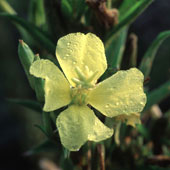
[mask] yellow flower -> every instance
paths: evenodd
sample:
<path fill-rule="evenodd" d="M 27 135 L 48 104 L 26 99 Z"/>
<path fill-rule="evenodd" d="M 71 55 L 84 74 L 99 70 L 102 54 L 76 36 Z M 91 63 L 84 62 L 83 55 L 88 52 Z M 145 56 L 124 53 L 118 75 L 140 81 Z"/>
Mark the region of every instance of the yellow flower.
<path fill-rule="evenodd" d="M 107 65 L 103 43 L 98 37 L 91 33 L 86 34 L 78 33 L 71 33 L 59 39 L 56 48 L 56 55 L 64 74 L 61 72 L 55 64 L 48 60 L 38 60 L 33 63 L 30 69 L 30 73 L 35 76 L 45 79 L 45 104 L 43 110 L 48 112 L 53 111 L 67 105 L 69 107 L 61 113 L 57 118 L 56 122 L 62 144 L 71 151 L 76 151 L 88 140 L 98 142 L 112 136 L 113 130 L 103 124 L 89 107 L 90 105 L 92 106 L 103 114 L 108 117 L 113 117 L 123 115 L 130 115 L 141 112 L 146 102 L 146 96 L 143 91 L 143 75 L 136 67 L 126 71 L 118 71 L 117 73 L 100 83 L 96 84 L 99 77 L 105 72 Z"/>

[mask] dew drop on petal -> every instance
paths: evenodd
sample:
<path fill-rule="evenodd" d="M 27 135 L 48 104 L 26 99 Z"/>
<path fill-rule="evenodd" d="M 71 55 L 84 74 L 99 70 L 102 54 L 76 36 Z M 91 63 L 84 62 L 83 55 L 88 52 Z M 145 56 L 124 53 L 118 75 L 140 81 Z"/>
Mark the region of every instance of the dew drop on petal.
<path fill-rule="evenodd" d="M 119 102 L 116 102 L 117 107 L 119 104 Z"/>
<path fill-rule="evenodd" d="M 72 148 L 74 151 L 78 151 L 80 149 L 76 149 L 79 147 L 75 145 L 73 145 Z"/>
<path fill-rule="evenodd" d="M 109 108 L 109 104 L 106 104 L 105 107 L 108 108 Z"/>
<path fill-rule="evenodd" d="M 142 105 L 144 105 L 144 103 L 142 102 L 139 103 Z"/>

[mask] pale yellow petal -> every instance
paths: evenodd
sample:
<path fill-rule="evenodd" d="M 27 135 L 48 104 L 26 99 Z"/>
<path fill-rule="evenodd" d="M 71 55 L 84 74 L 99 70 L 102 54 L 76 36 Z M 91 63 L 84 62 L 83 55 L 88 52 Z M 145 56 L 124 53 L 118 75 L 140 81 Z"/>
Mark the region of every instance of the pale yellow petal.
<path fill-rule="evenodd" d="M 113 134 L 113 129 L 109 128 L 105 125 L 93 114 L 94 116 L 93 115 L 94 119 L 93 128 L 89 133 L 88 136 L 88 140 L 92 141 L 99 142 L 106 139 L 111 137 Z"/>
<path fill-rule="evenodd" d="M 146 103 L 146 96 L 143 90 L 143 83 L 144 77 L 142 73 L 138 69 L 134 68 L 133 68 L 126 71 L 119 71 L 115 74 L 109 78 L 100 83 L 92 90 L 90 94 L 88 103 L 90 104 L 106 116 L 111 117 L 113 117 L 124 114 L 129 115 L 133 113 L 140 112 L 142 111 Z"/>
<path fill-rule="evenodd" d="M 30 73 L 35 76 L 41 78 L 45 79 L 45 88 L 44 86 L 45 94 L 45 104 L 43 110 L 49 112 L 47 111 L 52 111 L 64 106 L 70 103 L 71 100 L 70 95 L 70 86 L 67 80 L 62 73 L 55 64 L 48 60 L 45 60 L 41 59 L 43 60 L 38 60 L 33 63 L 30 68 Z"/>
<path fill-rule="evenodd" d="M 86 106 L 71 105 L 68 109 L 67 109 L 60 114 L 57 119 L 57 127 L 59 131 L 61 142 L 64 146 L 66 148 L 71 151 L 75 151 L 79 150 L 82 145 L 88 140 L 96 141 L 97 142 L 105 139 L 109 137 L 113 134 L 113 130 L 105 126 L 95 115 L 91 109 Z"/>
<path fill-rule="evenodd" d="M 88 79 L 90 75 L 95 74 L 95 77 L 93 83 L 104 73 L 107 67 L 107 64 L 105 54 L 104 46 L 102 42 L 98 37 L 91 33 L 86 34 L 80 33 L 71 33 L 59 39 L 57 45 L 56 52 L 56 56 L 67 78 L 72 85 L 75 86 L 75 84 L 72 80 L 72 78 L 79 79 L 79 78 L 76 71 L 76 67 L 85 75 L 86 75 Z"/>

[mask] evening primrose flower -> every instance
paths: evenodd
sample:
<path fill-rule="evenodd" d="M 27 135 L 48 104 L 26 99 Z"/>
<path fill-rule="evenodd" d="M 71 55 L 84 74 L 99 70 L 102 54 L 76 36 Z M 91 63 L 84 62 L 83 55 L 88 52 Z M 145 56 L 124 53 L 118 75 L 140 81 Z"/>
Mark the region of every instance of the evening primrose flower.
<path fill-rule="evenodd" d="M 56 56 L 64 73 L 61 72 L 55 64 L 48 60 L 40 60 L 36 61 L 31 65 L 30 72 L 34 76 L 45 79 L 45 104 L 43 110 L 47 112 L 53 111 L 62 107 L 68 105 L 68 108 L 61 112 L 57 118 L 56 123 L 59 133 L 61 141 L 65 148 L 69 149 L 71 151 L 77 151 L 88 140 L 98 142 L 106 139 L 112 136 L 113 130 L 108 127 L 101 122 L 90 108 L 90 105 L 107 117 L 115 117 L 124 115 L 128 117 L 140 112 L 141 112 L 146 102 L 146 96 L 143 91 L 143 75 L 136 67 L 126 71 L 118 71 L 117 73 L 100 83 L 96 84 L 98 80 L 105 71 L 107 67 L 107 65 L 103 43 L 98 37 L 91 33 L 86 34 L 80 33 L 71 33 L 59 39 L 56 48 Z"/>

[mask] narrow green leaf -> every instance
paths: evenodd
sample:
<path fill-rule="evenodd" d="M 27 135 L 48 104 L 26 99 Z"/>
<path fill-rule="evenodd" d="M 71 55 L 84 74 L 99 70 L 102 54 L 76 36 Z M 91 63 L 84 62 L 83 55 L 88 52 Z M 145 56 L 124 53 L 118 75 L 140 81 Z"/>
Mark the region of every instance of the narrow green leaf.
<path fill-rule="evenodd" d="M 72 159 L 67 159 L 63 158 L 60 163 L 60 164 L 62 168 L 62 170 L 75 170 L 75 167 L 71 160 Z"/>
<path fill-rule="evenodd" d="M 46 49 L 50 52 L 54 54 L 55 52 L 55 44 L 51 41 L 47 35 L 47 34 L 37 27 L 31 23 L 30 23 L 19 17 L 15 15 L 11 15 L 3 13 L 0 13 L 0 16 L 7 18 L 11 21 L 13 22 L 17 25 L 23 28 L 38 42 Z"/>
<path fill-rule="evenodd" d="M 138 124 L 136 127 L 138 131 L 144 138 L 149 140 L 150 139 L 150 135 L 148 129 L 143 125 L 142 124 Z"/>
<path fill-rule="evenodd" d="M 120 16 L 119 23 L 119 24 L 114 27 L 107 35 L 105 39 L 106 39 L 105 44 L 105 46 L 106 50 L 107 50 L 114 39 L 116 33 L 117 33 L 127 25 L 128 25 L 136 19 L 138 15 L 139 16 L 142 13 L 144 9 L 146 9 L 151 2 L 153 2 L 153 0 L 139 0 L 141 1 L 136 1 L 136 3 L 135 3 L 127 10 L 125 11 L 127 12 L 123 14 L 125 15 Z"/>
<path fill-rule="evenodd" d="M 151 71 L 152 65 L 155 58 L 157 52 L 160 46 L 164 41 L 165 40 L 169 37 L 170 37 L 170 31 L 167 31 L 160 33 L 150 46 L 146 53 L 145 54 L 139 67 L 139 68 L 143 73 L 145 77 L 148 77 Z"/>
<path fill-rule="evenodd" d="M 30 69 L 30 67 L 34 61 L 39 60 L 40 60 L 40 59 L 39 55 L 34 55 L 34 54 L 27 44 L 22 40 L 18 41 L 20 42 L 18 48 L 18 53 L 20 60 L 25 72 L 30 84 L 32 88 L 33 89 L 35 90 L 38 101 L 44 101 L 44 80 L 39 78 L 37 78 L 31 75 L 29 71 Z"/>
<path fill-rule="evenodd" d="M 32 89 L 34 89 L 35 86 L 34 82 L 34 78 L 31 74 L 30 76 L 29 70 L 31 65 L 34 61 L 35 56 L 34 55 L 32 51 L 26 43 L 25 44 L 23 40 L 19 40 L 18 52 L 19 58 L 26 74 Z"/>
<path fill-rule="evenodd" d="M 170 81 L 167 81 L 167 82 L 158 88 L 152 91 L 147 94 L 147 101 L 146 105 L 144 109 L 144 111 L 148 110 L 152 105 L 158 103 L 162 100 L 170 95 Z"/>
<path fill-rule="evenodd" d="M 0 0 L 0 9 L 1 11 L 6 12 L 10 14 L 14 14 L 12 15 L 18 14 L 16 12 L 10 5 L 6 0 Z"/>
<path fill-rule="evenodd" d="M 63 147 L 64 158 L 67 159 L 70 157 L 70 151 L 67 149 Z"/>
<path fill-rule="evenodd" d="M 49 137 L 48 133 L 46 131 L 45 127 L 44 127 L 40 125 L 35 124 L 34 126 L 40 130 L 47 138 Z"/>
<path fill-rule="evenodd" d="M 42 114 L 43 122 L 43 126 L 46 133 L 48 137 L 52 137 L 53 135 L 53 131 L 52 126 L 51 117 L 49 112 L 44 112 L 44 110 Z"/>
<path fill-rule="evenodd" d="M 127 34 L 127 28 L 126 28 L 122 30 L 121 29 L 120 33 L 115 36 L 112 42 L 108 48 L 107 48 L 106 52 L 107 60 L 109 64 L 109 67 L 112 68 L 120 69 L 120 65 L 122 60 L 122 56 L 124 51 L 125 45 Z"/>
<path fill-rule="evenodd" d="M 64 15 L 66 17 L 71 19 L 73 14 L 73 10 L 71 5 L 70 2 L 71 1 L 65 0 L 61 0 L 61 8 L 62 12 Z"/>
<path fill-rule="evenodd" d="M 21 105 L 25 107 L 33 110 L 40 113 L 42 112 L 42 105 L 38 102 L 31 100 L 17 99 L 7 99 L 7 103 L 8 102 L 12 104 L 17 104 Z"/>
<path fill-rule="evenodd" d="M 88 8 L 87 3 L 86 5 L 86 1 L 82 0 L 78 0 L 80 1 L 75 1 L 77 2 L 74 7 L 74 12 L 73 10 L 76 20 L 80 20 L 81 18 Z"/>
<path fill-rule="evenodd" d="M 45 24 L 46 23 L 46 19 L 44 5 L 44 0 L 31 0 L 30 3 L 29 14 L 29 18 L 30 22 L 34 23 L 35 25 L 39 27 Z"/>

